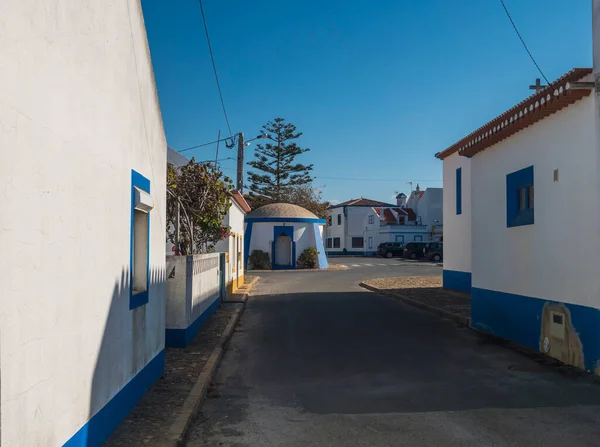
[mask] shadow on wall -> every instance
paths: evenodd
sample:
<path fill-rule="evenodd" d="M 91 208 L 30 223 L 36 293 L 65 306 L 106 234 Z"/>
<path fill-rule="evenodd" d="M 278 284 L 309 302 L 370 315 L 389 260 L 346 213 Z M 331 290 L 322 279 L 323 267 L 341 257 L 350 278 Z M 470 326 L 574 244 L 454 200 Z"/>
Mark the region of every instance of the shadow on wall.
<path fill-rule="evenodd" d="M 149 303 L 130 310 L 130 277 L 128 269 L 123 269 L 119 280 L 114 286 L 103 334 L 91 383 L 88 420 L 71 439 L 66 442 L 64 446 L 100 446 L 110 435 L 129 413 L 152 384 L 162 375 L 164 368 L 165 272 L 159 269 L 150 269 Z"/>

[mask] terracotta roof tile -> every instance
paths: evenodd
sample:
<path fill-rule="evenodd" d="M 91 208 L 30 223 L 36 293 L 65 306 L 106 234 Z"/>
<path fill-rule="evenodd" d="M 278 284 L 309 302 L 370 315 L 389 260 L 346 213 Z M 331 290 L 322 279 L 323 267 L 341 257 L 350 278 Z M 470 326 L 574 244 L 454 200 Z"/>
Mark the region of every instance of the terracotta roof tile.
<path fill-rule="evenodd" d="M 250 213 L 251 209 L 249 205 L 243 196 L 239 191 L 235 190 L 234 189 L 231 193 L 232 198 L 236 203 L 245 213 Z"/>
<path fill-rule="evenodd" d="M 571 89 L 569 84 L 580 80 L 592 73 L 592 68 L 575 68 L 552 83 L 553 92 L 548 87 L 534 94 L 465 137 L 443 151 L 436 154 L 436 158 L 443 159 L 457 152 L 461 155 L 471 156 L 513 135 L 523 129 L 549 116 L 583 98 L 590 95 L 592 89 Z"/>
<path fill-rule="evenodd" d="M 358 199 L 354 199 L 335 205 L 333 205 L 329 208 L 335 208 L 345 206 L 369 206 L 373 207 L 382 206 L 390 207 L 394 206 L 394 205 L 379 201 L 362 198 Z"/>

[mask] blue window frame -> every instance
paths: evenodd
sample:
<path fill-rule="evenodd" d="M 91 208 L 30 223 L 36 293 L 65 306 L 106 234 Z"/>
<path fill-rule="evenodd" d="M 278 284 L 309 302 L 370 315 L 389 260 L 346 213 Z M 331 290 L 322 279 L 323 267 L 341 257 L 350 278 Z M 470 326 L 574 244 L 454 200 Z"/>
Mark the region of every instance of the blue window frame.
<path fill-rule="evenodd" d="M 370 224 L 374 224 L 374 215 L 369 215 L 368 219 L 368 223 Z"/>
<path fill-rule="evenodd" d="M 414 241 L 416 242 L 418 241 L 422 241 L 423 239 L 422 235 L 415 235 L 414 237 Z"/>
<path fill-rule="evenodd" d="M 506 175 L 506 187 L 507 227 L 514 227 L 534 224 L 534 168 L 531 166 Z"/>
<path fill-rule="evenodd" d="M 134 170 L 132 170 L 131 195 L 131 218 L 130 241 L 130 269 L 129 276 L 130 296 L 130 309 L 134 309 L 146 304 L 149 298 L 150 278 L 150 213 L 136 210 L 136 188 L 148 194 L 150 193 L 150 180 Z"/>
<path fill-rule="evenodd" d="M 458 215 L 462 214 L 462 168 L 458 168 L 456 171 L 456 214 Z"/>
<path fill-rule="evenodd" d="M 404 242 L 404 235 L 396 235 L 395 238 L 395 242 Z"/>

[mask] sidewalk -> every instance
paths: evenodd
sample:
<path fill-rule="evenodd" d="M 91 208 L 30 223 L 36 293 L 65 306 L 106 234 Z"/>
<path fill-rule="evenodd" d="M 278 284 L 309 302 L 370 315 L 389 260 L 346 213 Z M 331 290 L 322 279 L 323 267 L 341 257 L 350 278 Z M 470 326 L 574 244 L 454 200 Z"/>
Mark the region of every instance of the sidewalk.
<path fill-rule="evenodd" d="M 424 308 L 452 319 L 469 327 L 471 312 L 471 301 L 470 294 L 442 288 L 442 277 L 424 277 L 415 276 L 412 277 L 386 278 L 367 280 L 359 284 L 364 288 L 400 299 L 418 307 Z"/>
<path fill-rule="evenodd" d="M 190 417 L 190 401 L 195 408 L 203 396 L 196 396 L 192 393 L 200 386 L 206 388 L 210 383 L 212 376 L 210 369 L 217 369 L 219 357 L 213 353 L 223 346 L 231 334 L 225 334 L 226 329 L 230 332 L 244 306 L 243 300 L 247 297 L 247 293 L 258 278 L 248 277 L 246 286 L 233 296 L 230 303 L 226 302 L 213 314 L 190 345 L 184 349 L 167 348 L 164 374 L 148 391 L 134 409 L 109 438 L 104 446 L 119 447 L 143 445 L 152 446 L 176 445 L 168 436 L 173 434 L 173 426 L 184 432 L 186 427 L 181 425 L 182 421 Z M 207 383 L 199 384 L 201 375 L 208 379 Z"/>

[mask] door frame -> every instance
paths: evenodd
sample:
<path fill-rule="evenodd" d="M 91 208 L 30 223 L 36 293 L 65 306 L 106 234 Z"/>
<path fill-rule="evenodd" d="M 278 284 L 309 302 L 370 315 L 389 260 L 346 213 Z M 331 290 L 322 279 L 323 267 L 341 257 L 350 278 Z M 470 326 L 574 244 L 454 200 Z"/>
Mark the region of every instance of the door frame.
<path fill-rule="evenodd" d="M 272 261 L 272 269 L 277 270 L 296 269 L 296 243 L 294 239 L 294 226 L 274 226 L 274 231 L 273 236 L 271 257 Z M 291 265 L 277 265 L 276 254 L 276 242 L 279 236 L 284 235 L 289 237 L 291 241 L 291 254 L 292 258 L 291 261 Z"/>

